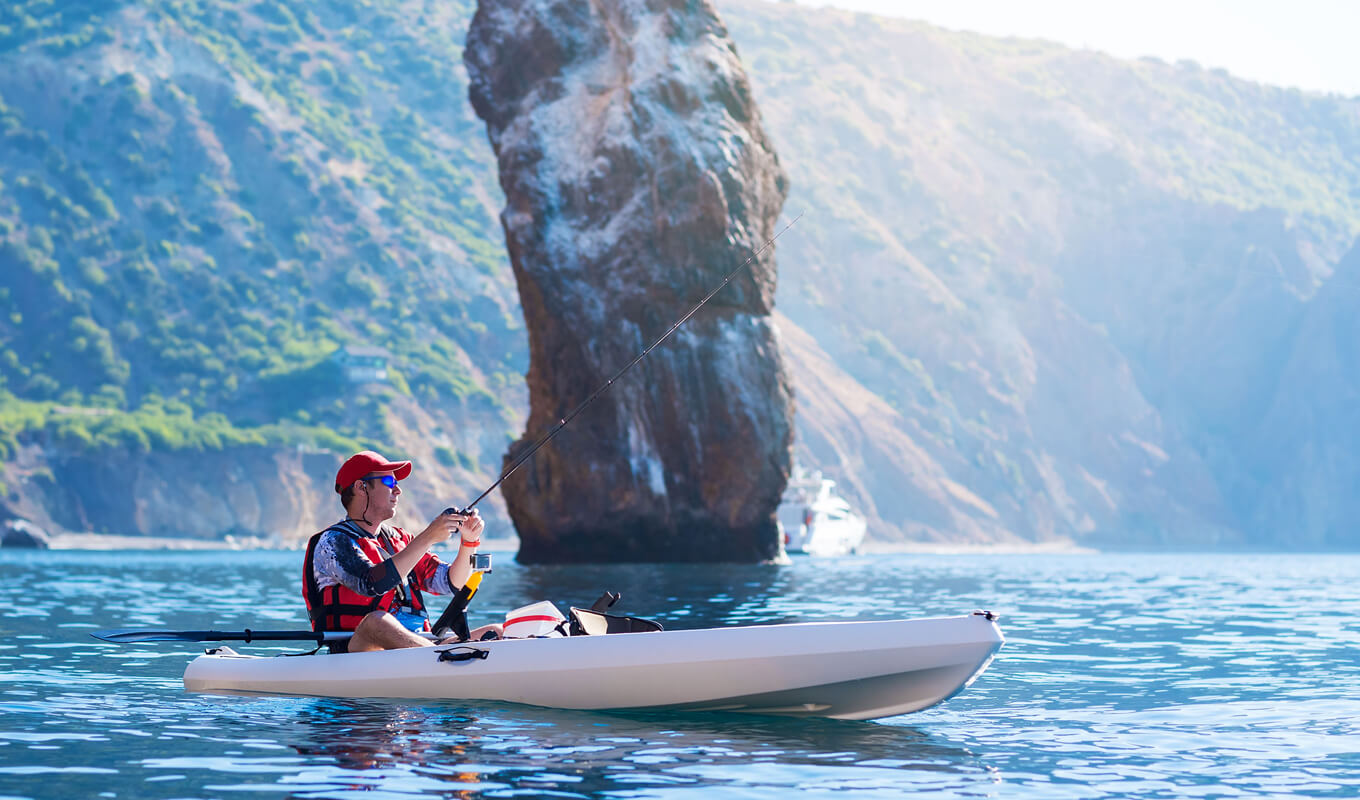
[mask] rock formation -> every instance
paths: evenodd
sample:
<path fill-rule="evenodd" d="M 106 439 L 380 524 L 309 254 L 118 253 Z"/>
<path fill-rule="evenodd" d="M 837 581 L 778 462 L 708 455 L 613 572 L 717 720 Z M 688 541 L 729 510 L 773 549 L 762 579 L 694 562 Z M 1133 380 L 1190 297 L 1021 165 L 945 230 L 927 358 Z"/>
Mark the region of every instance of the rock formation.
<path fill-rule="evenodd" d="M 304 452 L 259 446 L 232 447 L 216 451 L 143 453 L 103 451 L 89 456 L 47 453 L 37 445 L 20 448 L 6 475 L 15 491 L 0 502 L 0 515 L 14 515 L 56 534 L 79 532 L 221 541 L 227 535 L 297 543 L 336 519 L 343 512 L 331 485 L 341 456 L 323 452 Z"/>
<path fill-rule="evenodd" d="M 511 447 L 507 463 L 578 405 L 771 237 L 786 193 L 786 179 L 762 126 L 734 46 L 709 0 L 504 0 L 479 3 L 464 49 L 473 107 L 487 125 L 507 202 L 501 218 L 530 336 L 529 415 L 526 436 Z M 776 271 L 772 247 L 762 253 L 698 314 L 611 388 L 502 487 L 521 540 L 521 561 L 757 560 L 778 553 L 774 512 L 790 469 L 792 394 L 771 317 Z"/>
<path fill-rule="evenodd" d="M 260 540 L 274 544 L 301 546 L 310 535 L 336 521 L 345 513 L 333 488 L 336 470 L 350 453 L 249 444 L 218 449 L 140 452 L 106 449 L 83 454 L 35 444 L 18 447 L 2 475 L 9 494 L 0 498 L 0 519 L 14 517 L 59 538 L 80 533 L 207 541 Z M 413 433 L 399 432 L 402 441 L 412 443 L 399 451 L 417 464 L 410 478 L 402 482 L 403 494 L 394 522 L 417 531 L 452 500 L 465 502 L 474 496 L 465 484 L 449 481 L 427 441 L 424 451 Z M 484 501 L 478 508 L 487 520 L 488 535 L 496 539 L 511 535 L 508 520 L 498 505 Z M 495 430 L 488 425 L 468 425 L 469 432 Z M 478 474 L 479 489 L 492 479 Z"/>
<path fill-rule="evenodd" d="M 0 547 L 7 548 L 38 549 L 48 549 L 50 545 L 50 538 L 45 530 L 29 521 L 22 519 L 12 519 L 4 522 L 0 527 Z"/>

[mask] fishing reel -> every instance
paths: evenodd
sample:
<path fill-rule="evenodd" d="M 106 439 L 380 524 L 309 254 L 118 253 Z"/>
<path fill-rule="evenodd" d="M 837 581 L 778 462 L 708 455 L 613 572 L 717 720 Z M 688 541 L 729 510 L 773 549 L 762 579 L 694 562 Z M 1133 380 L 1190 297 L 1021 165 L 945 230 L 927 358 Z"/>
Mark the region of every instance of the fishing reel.
<path fill-rule="evenodd" d="M 492 572 L 491 558 L 490 554 L 476 553 L 470 554 L 470 564 L 474 572 L 481 572 L 488 573 Z M 461 509 L 457 507 L 448 507 L 442 513 L 445 515 L 455 514 L 456 515 L 464 515 L 469 513 L 469 509 Z"/>

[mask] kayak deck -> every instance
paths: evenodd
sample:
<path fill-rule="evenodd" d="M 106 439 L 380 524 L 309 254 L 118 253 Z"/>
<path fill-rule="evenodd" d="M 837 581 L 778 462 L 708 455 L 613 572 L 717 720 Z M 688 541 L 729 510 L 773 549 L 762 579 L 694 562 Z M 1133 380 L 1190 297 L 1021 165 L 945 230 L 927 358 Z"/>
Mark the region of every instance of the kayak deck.
<path fill-rule="evenodd" d="M 729 711 L 867 720 L 924 709 L 950 698 L 982 672 L 1005 640 L 990 616 L 976 614 L 963 617 L 857 622 L 806 623 L 538 639 L 517 639 L 364 653 L 277 657 L 244 656 L 228 651 L 198 656 L 186 669 L 183 682 L 189 691 L 266 693 L 311 696 L 491 700 L 561 708 L 599 710 L 622 709 Z M 472 652 L 476 658 L 453 659 Z"/>

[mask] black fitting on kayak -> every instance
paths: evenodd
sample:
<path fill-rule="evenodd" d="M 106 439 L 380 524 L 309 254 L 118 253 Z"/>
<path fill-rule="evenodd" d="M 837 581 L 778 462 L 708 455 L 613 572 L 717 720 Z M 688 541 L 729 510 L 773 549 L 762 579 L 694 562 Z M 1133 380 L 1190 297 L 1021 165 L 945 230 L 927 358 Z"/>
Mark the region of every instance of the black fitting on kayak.
<path fill-rule="evenodd" d="M 620 593 L 609 591 L 605 591 L 600 598 L 595 601 L 589 609 L 599 613 L 604 613 L 622 598 Z"/>
<path fill-rule="evenodd" d="M 477 591 L 486 572 L 474 571 L 462 586 L 454 594 L 445 610 L 431 628 L 437 638 L 444 638 L 452 634 L 457 636 L 460 641 L 467 641 L 471 638 L 466 611 L 468 604 Z"/>
<path fill-rule="evenodd" d="M 482 649 L 470 647 L 457 647 L 446 650 L 440 652 L 437 660 L 440 662 L 457 662 L 468 661 L 476 659 L 483 660 L 487 659 L 489 655 L 489 651 Z"/>
<path fill-rule="evenodd" d="M 663 630 L 663 626 L 655 621 L 636 617 L 607 614 L 590 609 L 581 609 L 574 607 L 569 609 L 570 621 L 568 634 L 572 636 L 595 635 L 617 633 L 658 632 Z"/>
<path fill-rule="evenodd" d="M 983 616 L 988 621 L 994 621 L 1000 617 L 989 610 L 976 610 L 971 614 L 974 616 Z"/>

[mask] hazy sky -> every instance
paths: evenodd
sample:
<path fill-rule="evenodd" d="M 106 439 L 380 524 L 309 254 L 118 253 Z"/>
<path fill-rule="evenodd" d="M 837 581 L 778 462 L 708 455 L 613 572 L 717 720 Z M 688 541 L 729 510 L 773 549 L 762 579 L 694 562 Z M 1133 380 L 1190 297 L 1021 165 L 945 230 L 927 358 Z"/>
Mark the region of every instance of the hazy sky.
<path fill-rule="evenodd" d="M 796 0 L 807 5 L 831 5 L 852 10 L 924 20 L 943 27 L 1003 36 L 1008 35 L 1047 39 L 1078 48 L 1085 47 L 1128 58 L 1151 55 L 1170 61 L 1189 58 L 1207 67 L 1221 67 L 1241 77 L 1279 85 L 1351 95 L 1360 95 L 1360 0 L 1045 0 Z"/>

